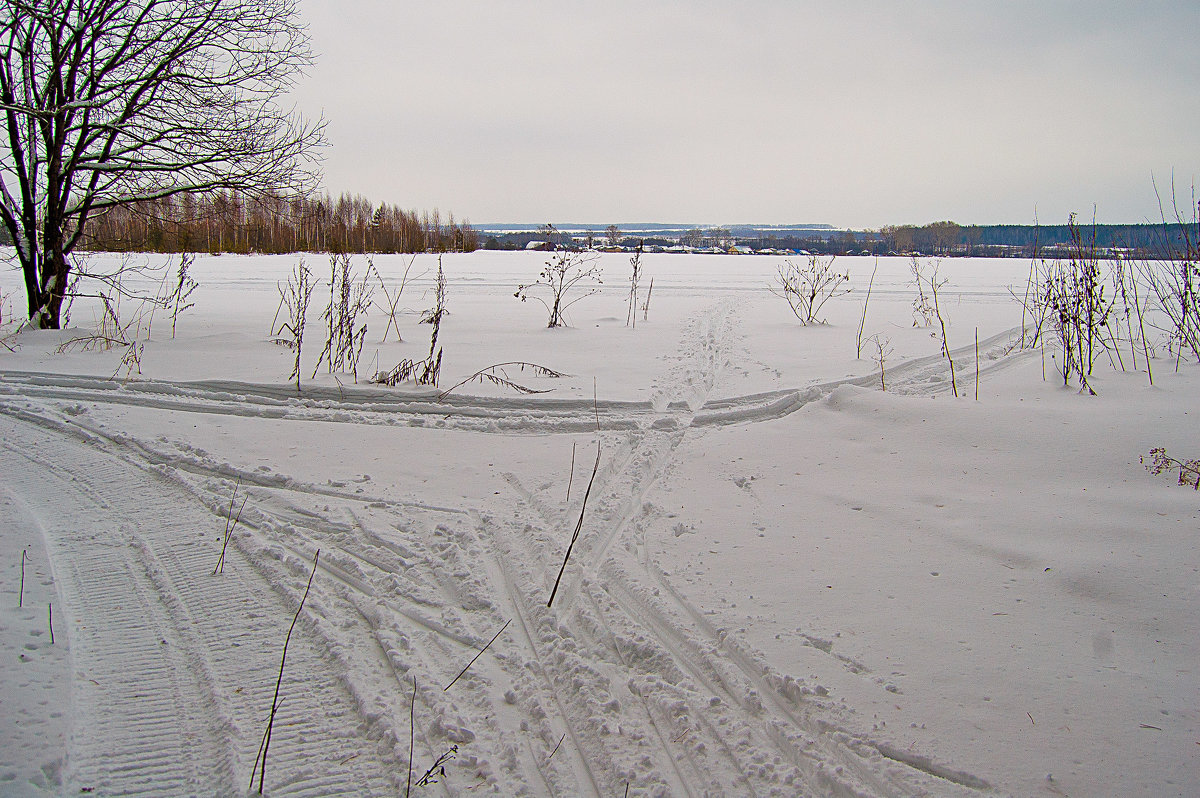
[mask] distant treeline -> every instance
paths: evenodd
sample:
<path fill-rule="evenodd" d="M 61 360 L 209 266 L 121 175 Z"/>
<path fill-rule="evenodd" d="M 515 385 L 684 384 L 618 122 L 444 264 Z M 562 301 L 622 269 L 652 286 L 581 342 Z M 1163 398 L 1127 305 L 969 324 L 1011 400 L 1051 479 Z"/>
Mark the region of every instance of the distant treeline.
<path fill-rule="evenodd" d="M 737 236 L 736 243 L 756 249 L 794 250 L 826 255 L 909 255 L 972 257 L 1053 257 L 1063 253 L 1072 243 L 1070 225 L 1035 226 L 1031 225 L 961 225 L 951 222 L 938 222 L 922 226 L 888 226 L 878 230 L 857 231 L 847 230 L 816 234 L 780 236 L 764 232 L 752 237 Z M 1188 241 L 1194 246 L 1200 234 L 1196 224 L 1161 223 L 1129 225 L 1080 225 L 1080 232 L 1084 241 L 1102 252 L 1119 253 L 1126 257 L 1164 259 L 1176 257 L 1176 253 L 1189 251 Z"/>
<path fill-rule="evenodd" d="M 235 194 L 221 193 L 203 196 L 183 195 L 114 209 L 89 221 L 85 249 L 112 251 L 283 253 L 303 251 L 402 252 L 472 251 L 476 249 L 523 249 L 530 241 L 547 240 L 545 231 L 493 232 L 481 243 L 479 233 L 467 221 L 457 222 L 451 213 L 443 220 L 437 210 L 420 213 L 385 204 L 375 205 L 359 195 L 343 194 L 335 200 L 327 195 L 309 198 L 260 197 L 252 199 Z M 746 247 L 756 250 L 801 250 L 816 254 L 929 255 L 980 257 L 1017 257 L 1054 256 L 1071 245 L 1070 225 L 962 225 L 945 221 L 922 225 L 887 226 L 877 230 L 776 230 L 750 227 L 661 230 L 643 237 L 628 231 L 618 234 L 622 244 L 641 239 L 647 246 Z M 1170 258 L 1196 244 L 1200 231 L 1195 222 L 1080 226 L 1082 237 L 1101 251 L 1119 251 L 1129 257 Z M 609 239 L 606 233 L 596 232 L 587 236 L 556 233 L 564 244 L 582 245 L 593 237 L 597 244 Z M 0 230 L 0 244 L 11 244 L 4 230 Z"/>
<path fill-rule="evenodd" d="M 1032 256 L 1040 250 L 1053 249 L 1069 246 L 1072 241 L 1071 227 L 1067 224 L 1046 226 L 1012 225 L 963 226 L 952 222 L 939 222 L 923 226 L 894 226 L 882 228 L 878 239 L 890 249 L 896 251 L 915 250 L 932 254 L 951 254 L 964 255 L 989 254 L 988 250 L 1009 250 L 1008 254 Z M 1122 250 L 1134 256 L 1156 257 L 1185 250 L 1187 241 L 1196 241 L 1196 225 L 1175 223 L 1110 225 L 1079 223 L 1080 234 L 1088 244 L 1104 250 Z"/>
<path fill-rule="evenodd" d="M 248 197 L 233 192 L 204 195 L 187 194 L 115 208 L 88 221 L 83 248 L 100 251 L 286 253 L 306 251 L 357 252 L 425 252 L 472 251 L 478 247 L 478 236 L 468 221 L 456 221 L 452 213 L 443 218 L 437 210 L 420 213 L 385 204 L 375 205 L 359 195 L 343 194 L 335 200 L 327 194 L 310 198 Z"/>
<path fill-rule="evenodd" d="M 1072 244 L 1070 225 L 962 225 L 952 222 L 937 222 L 925 225 L 888 226 L 878 230 L 777 230 L 747 226 L 657 230 L 643 236 L 622 232 L 618 240 L 628 248 L 639 241 L 647 247 L 666 248 L 678 245 L 695 248 L 748 248 L 755 251 L 803 251 L 815 254 L 856 255 L 910 255 L 977 257 L 1056 257 Z M 1138 258 L 1172 258 L 1174 253 L 1189 251 L 1188 242 L 1196 243 L 1200 233 L 1194 221 L 1190 224 L 1080 225 L 1080 235 L 1089 247 Z M 516 232 L 488 231 L 482 246 L 486 249 L 521 249 L 533 241 L 552 240 L 580 247 L 611 240 L 607 233 L 562 233 L 548 239 L 545 230 Z"/>

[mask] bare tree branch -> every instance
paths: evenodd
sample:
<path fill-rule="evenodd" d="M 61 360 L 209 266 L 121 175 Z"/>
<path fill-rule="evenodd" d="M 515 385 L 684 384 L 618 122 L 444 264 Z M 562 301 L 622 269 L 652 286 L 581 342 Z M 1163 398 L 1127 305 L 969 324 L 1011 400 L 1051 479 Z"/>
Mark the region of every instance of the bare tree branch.
<path fill-rule="evenodd" d="M 280 101 L 312 59 L 295 0 L 7 0 L 0 12 L 0 107 L 8 135 L 0 149 L 0 220 L 14 241 L 26 281 L 29 319 L 41 327 L 56 327 L 71 266 L 67 257 L 80 241 L 91 217 L 114 207 L 181 194 L 229 190 L 247 193 L 304 193 L 316 185 L 314 150 L 323 143 L 324 122 L 305 121 Z"/>

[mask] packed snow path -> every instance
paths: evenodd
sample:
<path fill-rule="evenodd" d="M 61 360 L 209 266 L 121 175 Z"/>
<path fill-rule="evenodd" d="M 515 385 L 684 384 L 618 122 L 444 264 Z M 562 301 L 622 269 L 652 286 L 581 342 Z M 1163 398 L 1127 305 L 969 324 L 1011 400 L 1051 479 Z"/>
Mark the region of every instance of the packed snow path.
<path fill-rule="evenodd" d="M 739 348 L 736 316 L 726 301 L 692 320 L 647 403 L 461 398 L 399 399 L 381 390 L 307 391 L 298 399 L 282 387 L 105 380 L 15 373 L 0 374 L 5 454 L 0 463 L 4 486 L 19 496 L 45 535 L 58 581 L 71 648 L 73 712 L 64 784 L 102 794 L 222 794 L 245 789 L 266 720 L 288 618 L 296 609 L 316 549 L 321 549 L 319 572 L 291 643 L 266 778 L 272 795 L 395 794 L 449 752 L 442 790 L 452 794 L 480 786 L 504 795 L 728 794 L 886 796 L 972 794 L 990 787 L 985 781 L 921 753 L 901 751 L 851 731 L 845 710 L 822 688 L 774 671 L 684 598 L 648 554 L 643 536 L 658 510 L 649 497 L 684 439 L 713 426 L 777 418 L 829 393 L 838 383 L 709 402 L 709 393 Z M 218 462 L 179 439 L 141 437 L 94 422 L 88 408 L 111 403 L 181 413 L 356 425 L 417 425 L 480 433 L 574 433 L 580 452 L 569 501 L 560 482 L 531 485 L 514 471 L 501 474 L 510 497 L 445 506 L 372 493 L 370 485 L 319 484 L 279 471 Z M 580 432 L 599 425 L 602 453 L 581 536 L 552 609 L 545 600 L 563 556 L 564 535 L 580 514 L 594 448 Z M 892 369 L 895 389 L 936 390 L 941 361 L 927 358 Z M 216 543 L 235 488 L 248 498 L 223 573 L 215 576 Z M 507 630 L 450 690 L 443 689 L 507 620 Z M 408 775 L 410 710 L 415 712 L 412 777 Z M 1013 336 L 1004 333 L 987 345 L 1003 351 Z M 846 672 L 875 681 L 850 660 Z"/>

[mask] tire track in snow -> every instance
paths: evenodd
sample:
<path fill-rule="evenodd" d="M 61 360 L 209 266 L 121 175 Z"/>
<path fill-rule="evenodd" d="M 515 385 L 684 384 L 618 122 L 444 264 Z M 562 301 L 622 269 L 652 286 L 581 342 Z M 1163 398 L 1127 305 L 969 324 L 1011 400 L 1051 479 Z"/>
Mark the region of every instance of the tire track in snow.
<path fill-rule="evenodd" d="M 59 563 L 77 674 L 72 695 L 80 718 L 70 742 L 70 783 L 106 794 L 202 795 L 240 792 L 254 758 L 270 701 L 290 599 L 253 577 L 253 571 L 232 547 L 224 575 L 213 577 L 212 536 L 213 516 L 194 507 L 189 496 L 109 455 L 63 437 L 21 425 L 6 424 L 7 465 L 19 455 L 39 469 L 6 469 L 5 477 L 45 519 L 52 552 Z M 301 624 L 292 640 L 266 780 L 275 795 L 319 795 L 348 787 L 365 795 L 388 795 L 394 787 L 382 762 L 353 737 L 355 710 Z"/>

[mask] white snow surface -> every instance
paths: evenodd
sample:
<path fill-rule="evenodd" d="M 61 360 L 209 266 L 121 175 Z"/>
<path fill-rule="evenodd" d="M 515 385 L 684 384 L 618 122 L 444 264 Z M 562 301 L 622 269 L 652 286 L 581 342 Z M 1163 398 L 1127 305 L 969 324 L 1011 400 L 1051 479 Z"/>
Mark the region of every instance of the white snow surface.
<path fill-rule="evenodd" d="M 365 385 L 365 376 L 427 353 L 435 255 L 418 255 L 397 316 L 404 342 L 379 343 L 386 322 L 379 307 L 370 315 L 359 375 L 310 375 L 322 344 L 328 258 L 305 256 L 319 281 L 309 313 L 300 396 L 288 381 L 292 354 L 269 335 L 279 293 L 298 257 L 199 257 L 191 271 L 200 284 L 173 337 L 164 311 L 141 317 L 141 372 L 121 366 L 122 349 L 54 351 L 99 324 L 99 306 L 79 299 L 66 332 L 23 331 L 0 349 L 0 651 L 0 795 L 245 795 L 275 693 L 284 641 L 320 549 L 316 575 L 289 642 L 263 784 L 268 795 L 1194 796 L 1200 793 L 1200 494 L 1139 463 L 1156 445 L 1183 459 L 1200 457 L 1200 368 L 1159 355 L 1150 387 L 1143 359 L 1097 363 L 1093 397 L 1056 383 L 1050 351 L 1018 349 L 1026 261 L 945 260 L 943 298 L 960 399 L 931 330 L 913 326 L 908 261 L 880 258 L 864 331 L 890 338 L 886 393 L 867 351 L 855 358 L 855 333 L 874 259 L 845 258 L 855 291 L 826 305 L 827 325 L 802 327 L 769 288 L 779 257 L 645 255 L 643 289 L 655 278 L 648 319 L 626 327 L 628 256 L 603 255 L 604 290 L 571 307 L 568 329 L 546 329 L 543 308 L 512 296 L 541 269 L 545 253 L 474 253 L 443 257 L 448 286 L 442 389 L 495 362 L 529 361 L 569 374 L 556 380 L 510 366 L 506 376 L 544 395 L 471 382 L 453 391 Z M 19 273 L 0 272 L 5 331 L 24 305 Z M 375 263 L 394 291 L 409 257 L 376 256 Z M 221 573 L 214 575 L 228 516 L 245 500 Z M 583 520 L 552 607 L 546 604 L 582 511 Z M 123 258 L 97 254 L 89 268 L 111 268 Z M 154 280 L 128 278 L 125 287 L 157 290 Z M 126 298 L 119 311 L 130 322 L 139 306 Z"/>

